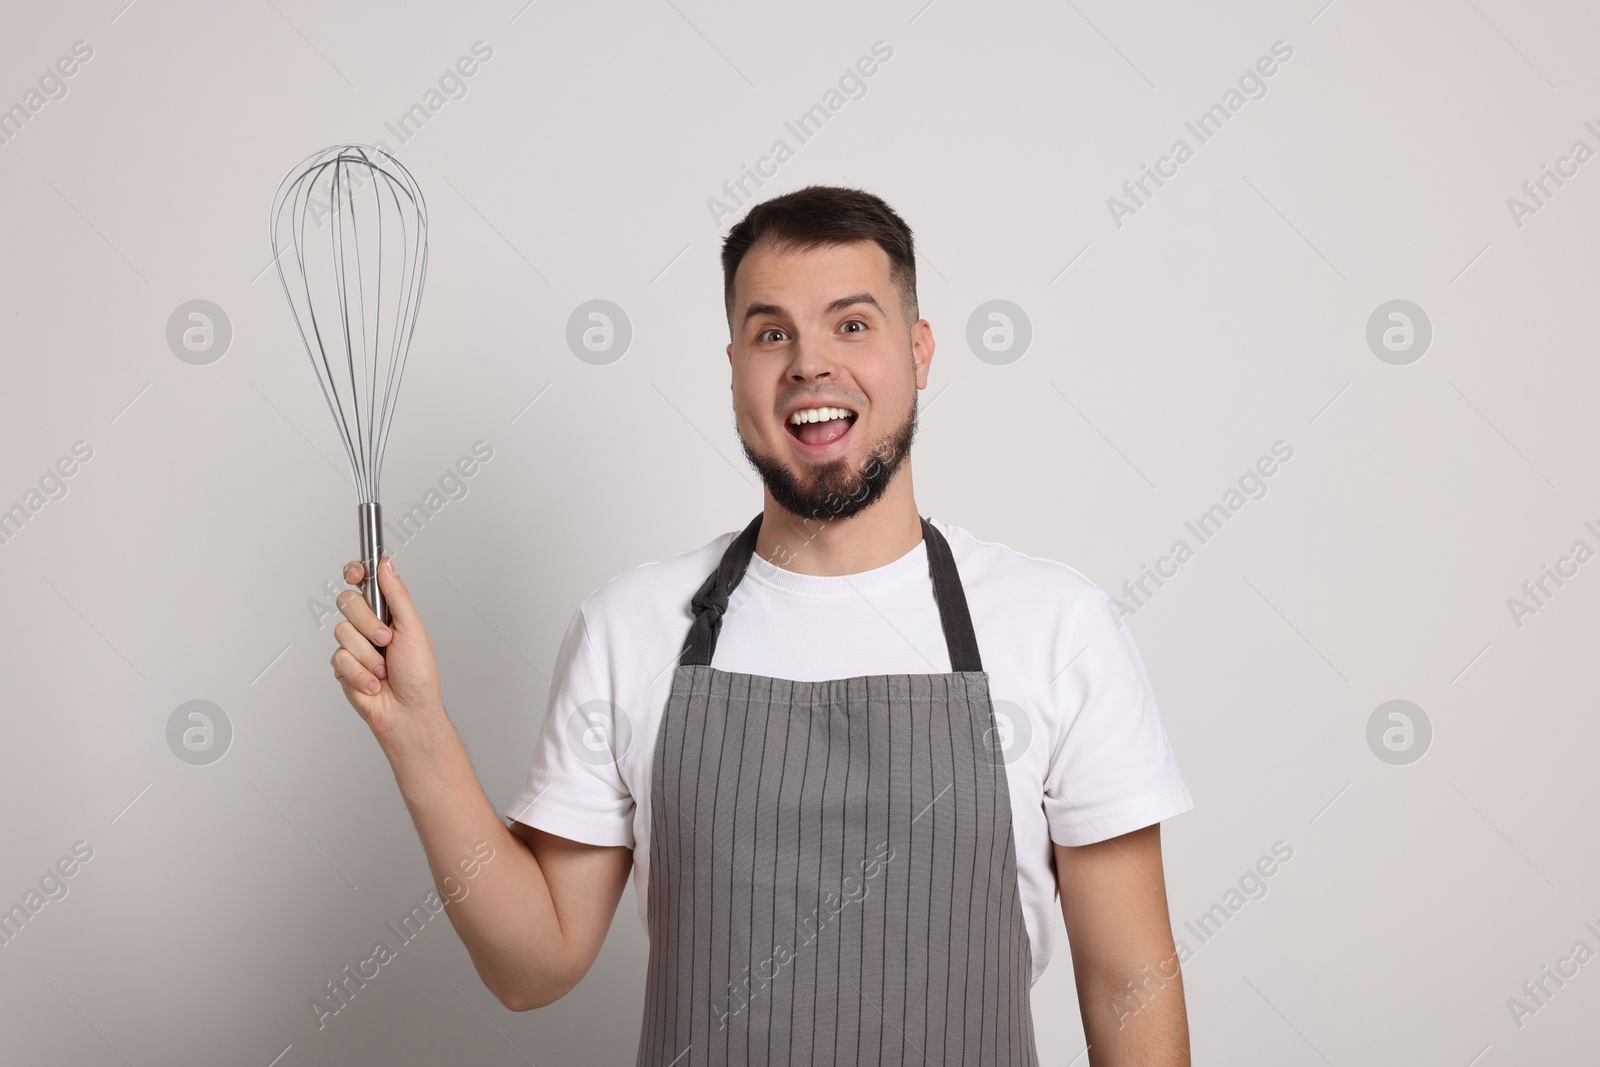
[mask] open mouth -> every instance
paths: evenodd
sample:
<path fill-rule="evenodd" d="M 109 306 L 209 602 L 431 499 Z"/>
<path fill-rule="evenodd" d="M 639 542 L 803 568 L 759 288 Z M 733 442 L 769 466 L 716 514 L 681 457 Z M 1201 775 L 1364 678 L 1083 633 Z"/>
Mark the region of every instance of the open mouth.
<path fill-rule="evenodd" d="M 857 413 L 849 409 L 838 407 L 816 407 L 796 411 L 786 420 L 786 428 L 790 436 L 809 449 L 822 449 L 841 441 L 849 432 L 857 418 Z"/>

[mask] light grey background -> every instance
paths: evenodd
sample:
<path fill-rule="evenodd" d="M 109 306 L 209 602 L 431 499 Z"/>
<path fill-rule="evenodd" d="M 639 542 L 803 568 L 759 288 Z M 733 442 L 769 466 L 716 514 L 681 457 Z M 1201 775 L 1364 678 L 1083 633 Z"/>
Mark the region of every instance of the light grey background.
<path fill-rule="evenodd" d="M 1529 1064 L 1593 1057 L 1600 963 L 1586 964 L 1519 1026 L 1506 1002 L 1581 939 L 1598 950 L 1593 643 L 1600 565 L 1591 561 L 1518 626 L 1506 602 L 1600 523 L 1594 451 L 1597 160 L 1518 224 L 1506 201 L 1600 124 L 1596 10 L 1575 0 L 1188 4 L 906 2 L 768 7 L 697 1 L 385 4 L 106 2 L 8 7 L 0 39 L 0 105 L 10 106 L 80 39 L 94 55 L 0 150 L 1 507 L 16 503 L 80 439 L 94 454 L 0 551 L 1 904 L 10 907 L 78 840 L 95 854 L 0 953 L 0 1058 L 11 1064 L 629 1063 L 635 1053 L 646 949 L 630 886 L 594 971 L 561 1003 L 521 1016 L 500 1008 L 441 915 L 320 1032 L 307 1003 L 432 887 L 388 764 L 330 677 L 331 630 L 308 606 L 356 550 L 354 503 L 338 442 L 269 264 L 266 211 L 286 168 L 327 143 L 385 139 L 419 180 L 432 207 L 431 267 L 381 487 L 389 508 L 410 508 L 479 439 L 495 456 L 397 557 L 438 644 L 449 708 L 497 807 L 521 786 L 561 633 L 577 601 L 621 570 L 697 546 L 748 521 L 760 498 L 731 426 L 714 195 L 781 137 L 797 149 L 760 196 L 823 181 L 882 194 L 917 231 L 922 309 L 938 340 L 916 457 L 919 508 L 1028 553 L 1068 562 L 1116 594 L 1281 439 L 1294 457 L 1130 619 L 1197 809 L 1163 827 L 1174 930 L 1195 954 L 1184 969 L 1196 1064 Z M 1042 1062 L 1085 1063 L 1065 934 L 1033 997 Z M 1425 758 L 1397 767 L 1368 749 L 1368 717 L 1393 698 L 1417 703 L 1434 729 Z M 568 315 L 595 298 L 623 307 L 634 334 L 621 360 L 596 366 L 567 349 Z M 1434 336 L 1421 360 L 1394 366 L 1367 347 L 1368 316 L 1396 298 L 1424 308 Z M 224 759 L 195 767 L 168 749 L 168 719 L 192 699 L 223 708 L 234 733 Z M 225 310 L 233 341 L 209 366 L 180 361 L 165 340 L 173 310 L 201 298 Z M 967 346 L 967 320 L 990 299 L 1023 308 L 1033 337 L 1021 360 L 995 365 Z M 894 54 L 806 145 L 784 129 L 880 39 Z M 1294 54 L 1207 144 L 1184 129 L 1280 39 Z M 480 39 L 494 55 L 404 146 L 384 130 Z M 1203 946 L 1187 929 L 1279 840 L 1294 856 Z M 1106 202 L 1181 137 L 1196 154 L 1120 227 Z"/>

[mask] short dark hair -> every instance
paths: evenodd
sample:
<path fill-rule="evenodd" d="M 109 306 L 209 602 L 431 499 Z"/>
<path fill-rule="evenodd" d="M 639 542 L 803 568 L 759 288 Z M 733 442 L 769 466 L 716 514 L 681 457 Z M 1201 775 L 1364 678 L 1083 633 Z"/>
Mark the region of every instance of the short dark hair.
<path fill-rule="evenodd" d="M 901 310 L 907 326 L 920 319 L 916 291 L 916 270 L 912 230 L 883 199 L 861 190 L 834 186 L 811 185 L 757 204 L 727 233 L 721 254 L 725 283 L 725 307 L 731 334 L 735 276 L 745 254 L 763 240 L 779 250 L 807 251 L 823 246 L 866 240 L 875 240 L 888 256 L 891 282 L 899 289 Z"/>

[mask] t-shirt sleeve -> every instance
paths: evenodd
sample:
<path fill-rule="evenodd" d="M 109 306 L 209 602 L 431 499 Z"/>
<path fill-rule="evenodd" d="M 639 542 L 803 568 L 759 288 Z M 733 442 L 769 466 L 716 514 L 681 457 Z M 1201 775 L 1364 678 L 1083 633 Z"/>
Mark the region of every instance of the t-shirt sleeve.
<path fill-rule="evenodd" d="M 1127 833 L 1192 809 L 1194 804 L 1177 767 L 1141 656 L 1130 631 L 1104 590 L 1095 587 L 1079 600 L 1058 654 L 1071 664 L 1056 683 L 1055 697 L 1063 718 L 1052 744 L 1044 786 L 1044 806 L 1052 841 L 1065 846 L 1089 844 Z"/>
<path fill-rule="evenodd" d="M 546 716 L 540 731 L 522 792 L 504 812 L 505 816 L 568 839 L 595 845 L 634 847 L 633 820 L 635 801 L 621 774 L 615 751 L 625 750 L 630 722 L 610 697 L 610 676 L 592 642 L 581 603 L 569 624 L 555 664 Z M 616 744 L 620 733 L 624 742 L 619 750 Z"/>

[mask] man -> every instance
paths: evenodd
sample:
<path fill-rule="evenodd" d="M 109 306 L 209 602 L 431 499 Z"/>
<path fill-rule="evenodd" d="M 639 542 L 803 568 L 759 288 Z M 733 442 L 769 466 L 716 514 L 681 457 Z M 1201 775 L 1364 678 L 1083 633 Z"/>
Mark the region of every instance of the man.
<path fill-rule="evenodd" d="M 612 579 L 578 606 L 557 658 L 546 719 L 523 792 L 499 820 L 444 712 L 430 639 L 389 558 L 378 569 L 395 621 L 384 629 L 356 592 L 343 593 L 333 670 L 389 757 L 437 880 L 452 876 L 483 841 L 496 850 L 449 912 L 487 987 L 514 1011 L 546 1006 L 575 987 L 597 956 L 631 867 L 651 944 L 638 1064 L 1037 1064 L 1028 993 L 1049 959 L 1059 894 L 1093 1067 L 1188 1064 L 1187 1019 L 1164 890 L 1158 822 L 1194 806 L 1176 767 L 1138 651 L 1106 594 L 1069 566 L 1023 555 L 917 512 L 910 448 L 935 346 L 930 324 L 918 316 L 912 232 L 882 199 L 854 190 L 812 186 L 756 206 L 727 236 L 723 251 L 733 407 L 742 446 L 765 482 L 763 510 L 740 532 Z"/>

